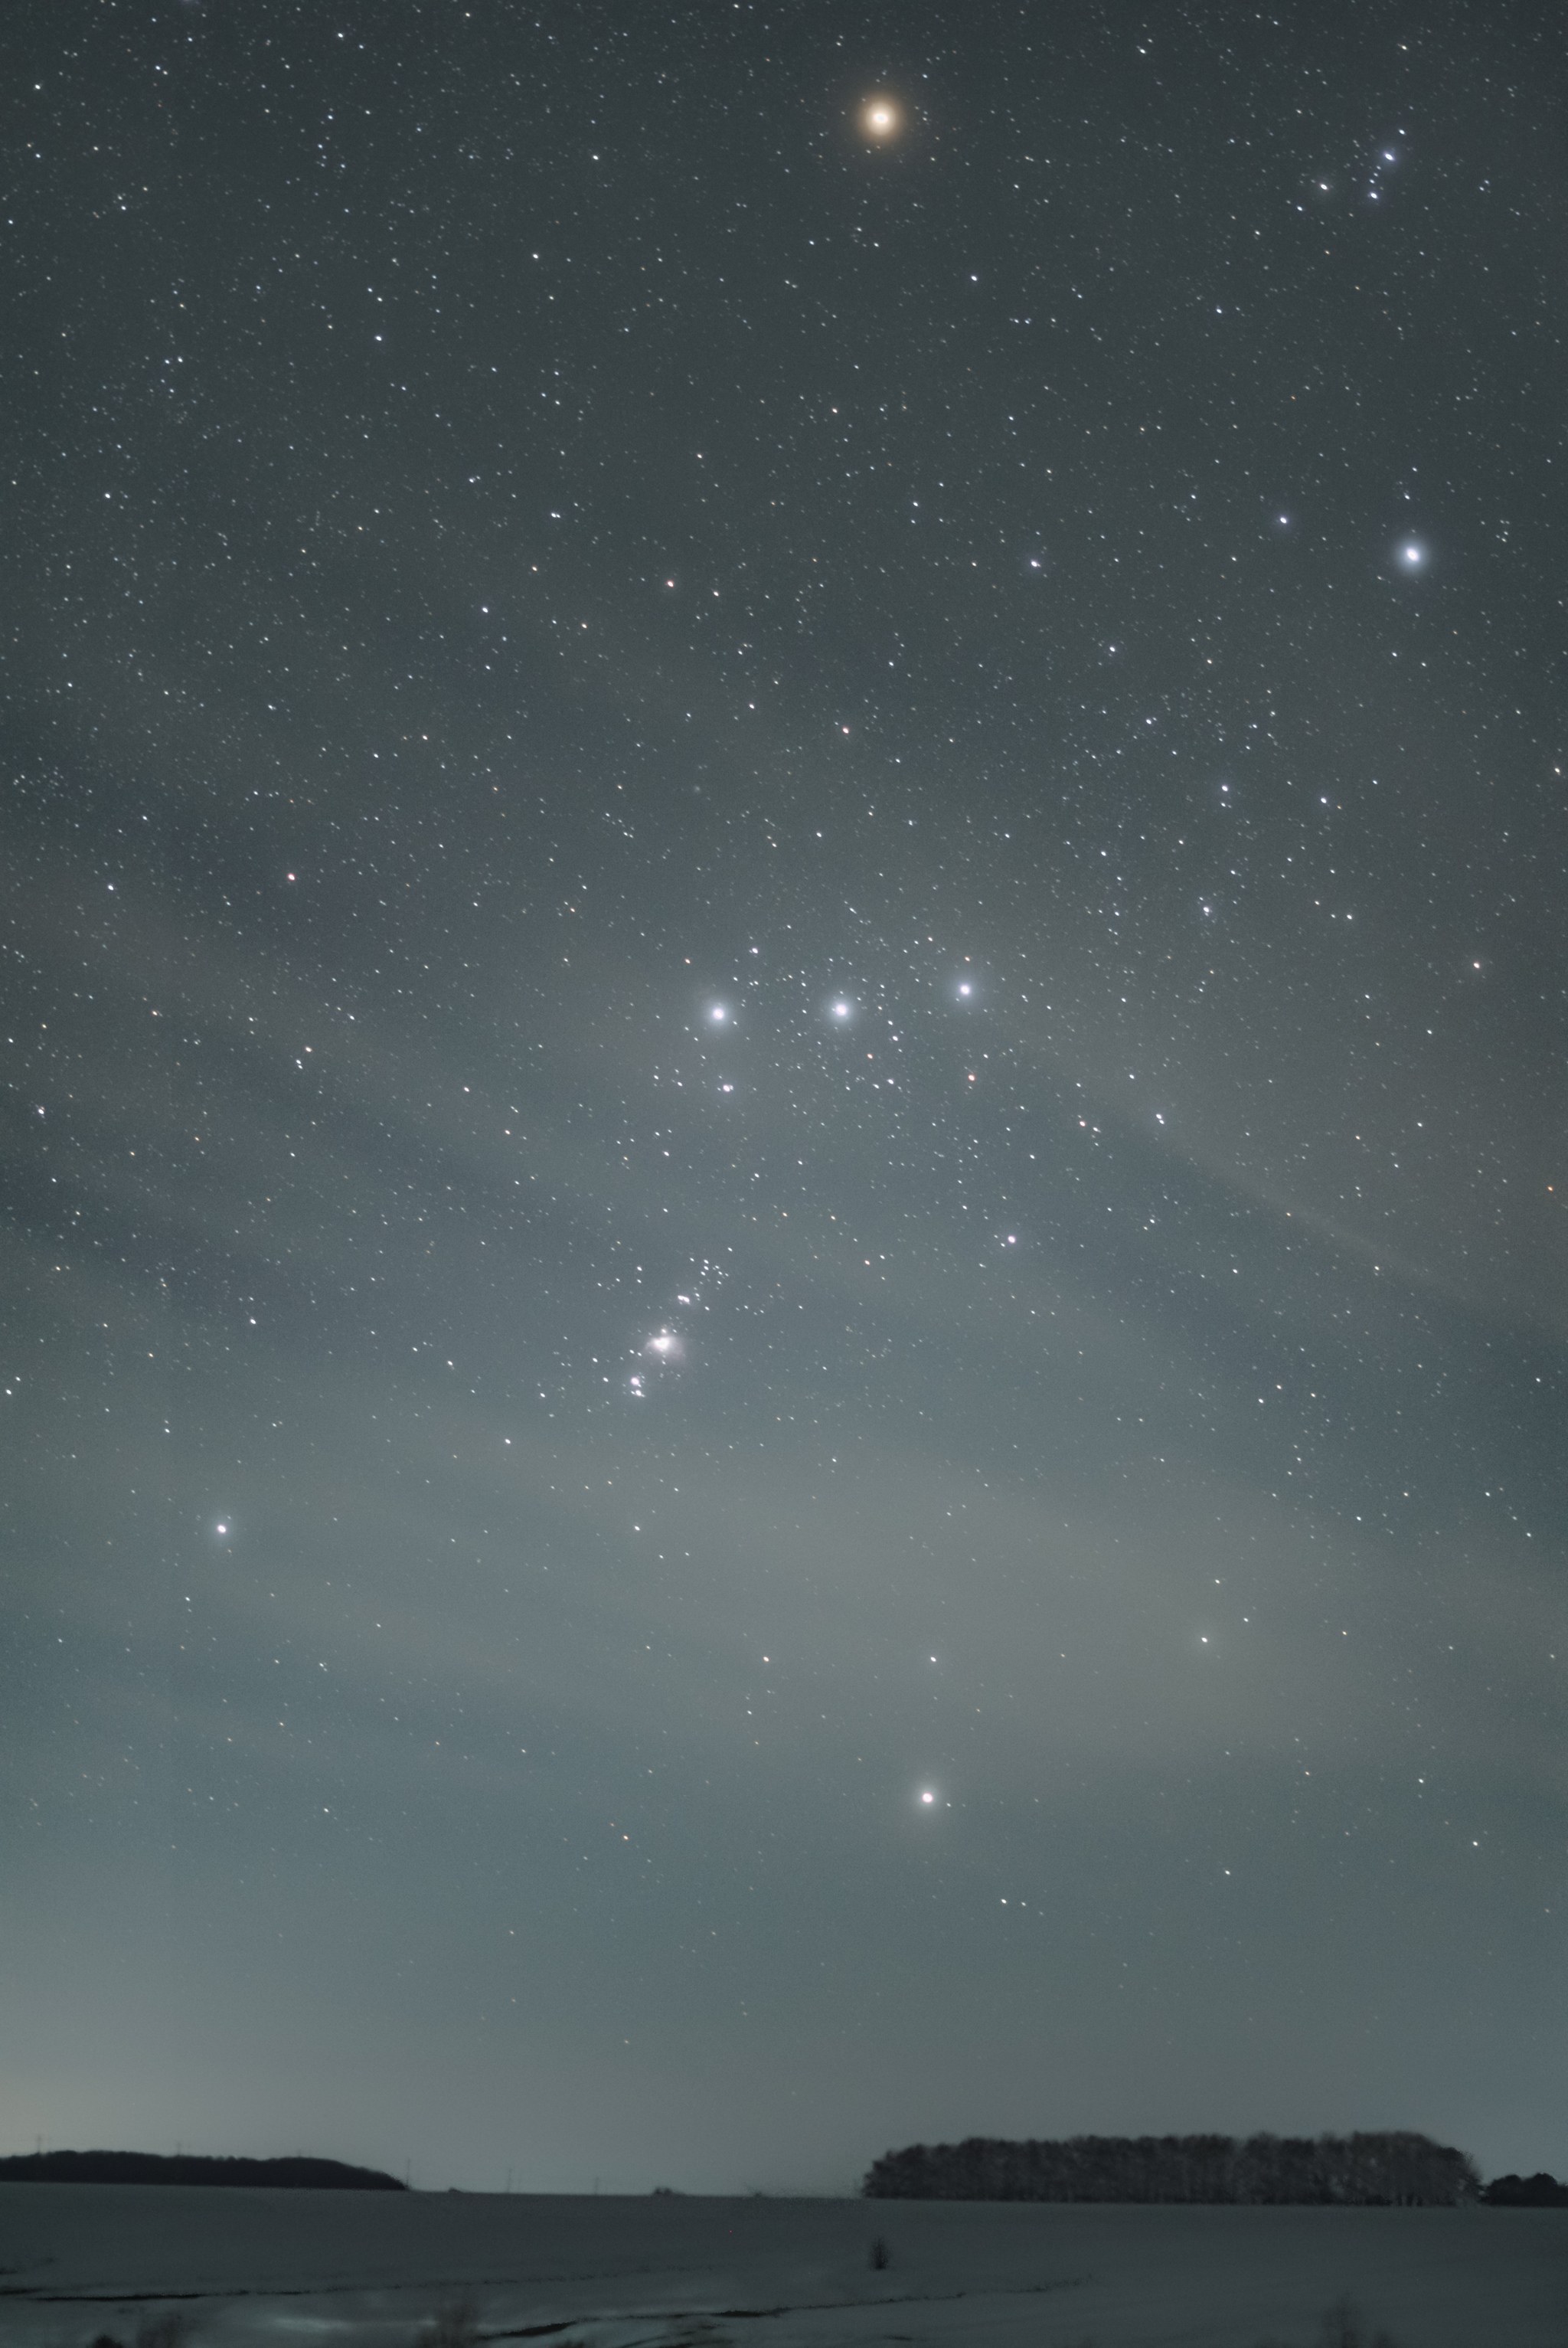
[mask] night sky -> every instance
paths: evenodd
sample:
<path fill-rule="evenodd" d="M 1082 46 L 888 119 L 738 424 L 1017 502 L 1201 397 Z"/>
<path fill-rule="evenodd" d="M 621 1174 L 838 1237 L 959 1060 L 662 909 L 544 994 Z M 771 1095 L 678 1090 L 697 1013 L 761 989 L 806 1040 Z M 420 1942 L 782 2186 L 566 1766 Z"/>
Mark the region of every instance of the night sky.
<path fill-rule="evenodd" d="M 1563 1440 L 1565 79 L 1556 12 L 1517 6 L 1000 5 L 1000 1 L 14 0 L 4 23 L 4 1687 L 3 2150 L 67 2145 L 339 2156 L 473 2188 L 847 2188 L 888 2145 L 974 2134 L 1418 2127 L 1502 2168 L 1565 2170 Z"/>

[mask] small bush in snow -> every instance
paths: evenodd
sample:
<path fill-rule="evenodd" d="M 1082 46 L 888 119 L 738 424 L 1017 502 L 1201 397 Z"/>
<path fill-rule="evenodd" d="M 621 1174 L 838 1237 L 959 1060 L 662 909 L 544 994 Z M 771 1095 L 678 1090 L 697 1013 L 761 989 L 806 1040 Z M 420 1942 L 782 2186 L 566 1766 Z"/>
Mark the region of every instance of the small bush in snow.
<path fill-rule="evenodd" d="M 143 2319 L 135 2334 L 134 2348 L 182 2348 L 182 2344 L 191 2341 L 193 2331 L 192 2317 L 182 2310 L 170 2310 Z M 99 2333 L 92 2343 L 92 2348 L 123 2348 L 123 2343 L 110 2334 Z"/>
<path fill-rule="evenodd" d="M 1358 2314 L 1348 2296 L 1344 2296 L 1326 2312 L 1321 2321 L 1320 2348 L 1397 2348 L 1387 2332 L 1380 2331 L 1371 2339 L 1363 2331 Z"/>
<path fill-rule="evenodd" d="M 138 2328 L 134 2348 L 180 2348 L 192 2338 L 193 2320 L 187 2312 L 173 2310 L 146 2320 Z"/>
<path fill-rule="evenodd" d="M 422 2327 L 417 2338 L 417 2348 L 475 2348 L 479 2339 L 479 2311 L 472 2297 L 464 2295 L 439 2311 Z"/>

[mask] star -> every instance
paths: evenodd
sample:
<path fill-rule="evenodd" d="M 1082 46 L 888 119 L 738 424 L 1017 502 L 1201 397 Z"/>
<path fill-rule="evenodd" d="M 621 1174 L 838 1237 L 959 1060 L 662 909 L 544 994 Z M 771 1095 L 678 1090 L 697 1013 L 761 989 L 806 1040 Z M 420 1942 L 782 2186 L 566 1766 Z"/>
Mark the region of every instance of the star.
<path fill-rule="evenodd" d="M 861 113 L 862 126 L 868 138 L 876 141 L 885 141 L 896 136 L 901 126 L 901 114 L 896 103 L 886 96 L 876 96 L 866 100 Z"/>

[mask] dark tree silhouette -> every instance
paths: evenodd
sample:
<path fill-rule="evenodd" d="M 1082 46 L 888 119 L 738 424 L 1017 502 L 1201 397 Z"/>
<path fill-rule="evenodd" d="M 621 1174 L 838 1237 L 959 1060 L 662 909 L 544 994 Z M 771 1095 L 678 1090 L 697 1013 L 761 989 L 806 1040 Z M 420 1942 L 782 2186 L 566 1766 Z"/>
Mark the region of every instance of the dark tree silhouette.
<path fill-rule="evenodd" d="M 332 2160 L 301 2156 L 267 2159 L 89 2150 L 15 2156 L 0 2158 L 0 2182 L 38 2181 L 43 2182 L 245 2186 L 388 2190 L 405 2190 L 403 2181 L 384 2173 Z"/>
<path fill-rule="evenodd" d="M 1547 2172 L 1538 2172 L 1527 2179 L 1512 2173 L 1491 2180 L 1480 2197 L 1486 2205 L 1493 2207 L 1568 2207 L 1568 2187 Z"/>
<path fill-rule="evenodd" d="M 1389 2132 L 1305 2139 L 1257 2135 L 1243 2142 L 1219 2135 L 1132 2138 L 1091 2137 L 1018 2142 L 972 2137 L 956 2146 L 914 2146 L 885 2155 L 868 2172 L 861 2190 L 869 2198 L 1058 2201 L 1450 2206 L 1479 2198 L 1480 2176 L 1469 2156 L 1412 2132 Z"/>

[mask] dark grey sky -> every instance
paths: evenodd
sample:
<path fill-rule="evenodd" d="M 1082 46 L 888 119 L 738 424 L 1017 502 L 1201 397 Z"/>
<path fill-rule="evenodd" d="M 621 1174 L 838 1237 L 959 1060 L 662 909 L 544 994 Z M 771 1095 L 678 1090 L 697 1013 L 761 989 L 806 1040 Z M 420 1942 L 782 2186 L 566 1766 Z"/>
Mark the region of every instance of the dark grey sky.
<path fill-rule="evenodd" d="M 1563 2006 L 1563 344 L 1568 171 L 1558 35 L 1532 9 L 736 5 L 35 5 L 7 12 L 5 1420 L 5 2144 L 322 2152 L 473 2186 L 846 2186 L 890 2143 L 976 2133 L 1419 2127 L 1501 2168 L 1566 2168 Z"/>

